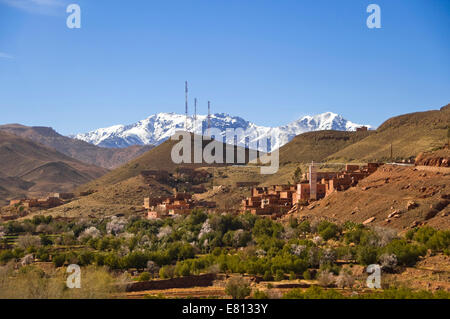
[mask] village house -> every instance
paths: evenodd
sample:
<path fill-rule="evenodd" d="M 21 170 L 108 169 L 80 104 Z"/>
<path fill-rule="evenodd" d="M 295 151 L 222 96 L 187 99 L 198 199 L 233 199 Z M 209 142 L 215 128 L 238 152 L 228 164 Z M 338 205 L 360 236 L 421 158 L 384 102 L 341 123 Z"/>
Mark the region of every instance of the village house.
<path fill-rule="evenodd" d="M 26 208 L 44 208 L 46 209 L 56 207 L 61 205 L 65 202 L 64 201 L 58 197 L 53 196 L 49 196 L 49 197 L 34 199 L 25 199 L 11 200 L 10 202 L 10 206 L 22 206 Z"/>
<path fill-rule="evenodd" d="M 306 201 L 322 199 L 336 191 L 343 191 L 355 185 L 362 179 L 375 172 L 380 165 L 379 163 L 369 163 L 363 166 L 348 164 L 345 166 L 345 170 L 337 172 L 317 172 L 317 166 L 312 163 L 309 168 L 309 172 L 305 175 L 308 181 L 304 183 L 299 183 L 296 185 L 275 185 L 268 187 L 254 187 L 251 191 L 251 196 L 242 201 L 241 212 L 249 212 L 255 215 L 265 215 L 273 218 L 284 214 L 289 211 L 301 201 Z"/>
<path fill-rule="evenodd" d="M 293 195 L 296 191 L 296 185 L 275 185 L 268 187 L 252 187 L 251 196 L 242 201 L 242 211 L 248 211 L 255 215 L 270 215 L 274 217 L 284 214 L 291 209 Z"/>
<path fill-rule="evenodd" d="M 201 201 L 197 201 L 193 199 L 191 193 L 184 193 L 175 191 L 173 196 L 164 197 L 148 198 L 144 198 L 144 207 L 147 211 L 147 218 L 149 219 L 164 218 L 176 215 L 186 215 L 191 213 L 194 208 L 204 208 L 208 209 L 217 207 L 215 202 Z"/>

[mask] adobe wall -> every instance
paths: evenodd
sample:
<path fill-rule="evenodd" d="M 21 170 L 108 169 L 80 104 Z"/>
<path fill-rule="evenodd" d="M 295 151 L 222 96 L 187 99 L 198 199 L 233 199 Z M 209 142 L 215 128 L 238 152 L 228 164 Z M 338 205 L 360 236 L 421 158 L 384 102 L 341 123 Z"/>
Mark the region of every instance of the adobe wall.
<path fill-rule="evenodd" d="M 216 274 L 202 274 L 204 275 L 188 276 L 175 278 L 171 279 L 163 280 L 156 280 L 141 282 L 135 282 L 127 284 L 126 289 L 127 292 L 139 291 L 152 290 L 158 290 L 180 288 L 203 287 L 212 286 L 215 279 L 216 281 Z"/>

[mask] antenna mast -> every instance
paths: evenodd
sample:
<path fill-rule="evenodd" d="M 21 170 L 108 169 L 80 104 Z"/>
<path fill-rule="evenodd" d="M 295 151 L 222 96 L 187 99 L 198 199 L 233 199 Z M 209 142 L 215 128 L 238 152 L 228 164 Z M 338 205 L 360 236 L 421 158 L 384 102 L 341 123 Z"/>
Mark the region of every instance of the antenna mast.
<path fill-rule="evenodd" d="M 186 115 L 185 122 L 185 130 L 188 131 L 188 83 L 186 80 L 185 85 L 185 117 Z"/>
<path fill-rule="evenodd" d="M 196 129 L 197 113 L 197 98 L 195 98 L 194 101 L 194 125 L 193 123 L 194 127 L 194 133 L 193 131 L 194 135 L 196 133 Z"/>

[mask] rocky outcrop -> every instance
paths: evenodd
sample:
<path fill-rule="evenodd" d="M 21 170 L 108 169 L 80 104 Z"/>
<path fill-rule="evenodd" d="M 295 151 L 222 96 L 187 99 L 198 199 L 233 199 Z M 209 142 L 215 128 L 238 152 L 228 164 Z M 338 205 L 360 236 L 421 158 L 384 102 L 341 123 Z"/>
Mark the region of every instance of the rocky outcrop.
<path fill-rule="evenodd" d="M 450 167 L 450 152 L 448 148 L 444 148 L 433 152 L 421 153 L 416 157 L 415 164 L 418 166 L 425 166 L 446 167 Z"/>

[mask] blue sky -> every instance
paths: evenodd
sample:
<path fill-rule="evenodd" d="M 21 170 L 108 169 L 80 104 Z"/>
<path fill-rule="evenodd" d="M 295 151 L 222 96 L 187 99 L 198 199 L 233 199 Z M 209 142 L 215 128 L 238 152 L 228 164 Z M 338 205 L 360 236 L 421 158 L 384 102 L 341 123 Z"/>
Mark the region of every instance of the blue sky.
<path fill-rule="evenodd" d="M 450 0 L 345 1 L 305 0 L 187 0 L 183 1 L 161 0 L 0 0 L 0 124 L 9 123 L 49 126 L 64 134 L 76 133 L 121 123 L 132 123 L 157 112 L 184 112 L 184 80 L 190 81 L 191 106 L 195 96 L 200 100 L 199 113 L 207 113 L 206 102 L 211 99 L 213 113 L 223 112 L 241 116 L 260 125 L 278 126 L 296 119 L 302 115 L 333 111 L 354 122 L 377 126 L 389 117 L 404 113 L 438 108 L 450 102 Z M 70 2 L 81 6 L 82 29 L 67 29 L 65 8 Z M 366 8 L 371 2 L 381 6 L 381 29 L 368 29 L 366 25 Z"/>

